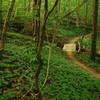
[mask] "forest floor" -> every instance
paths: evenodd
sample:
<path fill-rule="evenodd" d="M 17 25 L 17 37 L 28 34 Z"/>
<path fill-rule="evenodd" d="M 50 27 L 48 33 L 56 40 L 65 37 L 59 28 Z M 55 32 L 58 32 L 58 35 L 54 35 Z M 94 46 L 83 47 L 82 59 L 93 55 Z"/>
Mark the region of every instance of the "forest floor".
<path fill-rule="evenodd" d="M 0 100 L 34 100 L 36 87 L 35 86 L 34 75 L 36 71 L 38 62 L 37 63 L 35 49 L 35 45 L 33 42 L 34 38 L 31 37 L 26 35 L 15 33 L 11 33 L 7 34 L 7 41 L 5 49 L 3 53 L 3 58 L 0 62 L 0 78 L 1 76 L 0 83 Z M 61 48 L 57 47 L 56 43 L 55 45 L 54 43 L 52 49 L 52 54 L 50 62 L 50 66 L 48 79 L 45 86 L 42 90 L 45 98 L 47 99 L 45 100 L 99 100 L 100 88 L 100 79 L 95 77 L 90 76 L 87 72 L 81 69 L 76 65 L 71 63 L 66 57 L 64 52 L 63 52 Z M 46 69 L 48 62 L 48 45 L 47 41 L 46 44 L 43 49 L 44 61 L 43 67 L 40 78 L 40 83 L 42 87 L 45 77 Z"/>
<path fill-rule="evenodd" d="M 57 46 L 62 47 L 63 47 L 64 42 L 65 43 L 69 43 L 67 42 L 72 43 L 73 43 L 78 40 L 79 40 L 80 36 L 80 33 L 82 32 L 77 32 L 81 30 L 76 29 L 77 31 L 75 32 L 76 34 L 76 35 L 72 32 L 72 28 L 71 31 L 67 31 L 69 32 L 67 33 L 65 28 L 61 28 L 61 26 L 58 30 L 58 34 L 60 31 L 60 35 L 59 33 L 60 37 L 58 36 L 56 40 L 55 39 Z M 95 67 L 90 67 L 92 66 L 87 64 L 89 63 L 86 63 L 78 59 L 73 52 L 67 52 L 67 55 L 71 62 L 72 63 L 79 66 L 81 68 L 87 72 L 89 72 L 89 73 L 97 78 L 100 78 L 100 72 L 95 69 Z M 18 18 L 16 21 L 18 23 L 22 23 L 20 24 L 25 26 L 22 26 L 26 28 L 22 29 L 23 30 L 25 30 L 21 32 L 24 33 L 26 32 L 27 35 L 32 35 L 28 33 L 32 33 L 28 31 L 33 29 L 32 28 L 31 26 L 33 26 L 25 20 L 23 19 Z M 18 26 L 15 27 L 17 27 L 20 32 L 21 30 L 19 30 Z M 68 34 L 66 35 L 65 36 L 66 33 Z M 68 38 L 69 36 L 69 40 Z M 74 30 L 75 31 L 75 28 Z M 71 38 L 73 39 L 70 39 Z"/>
<path fill-rule="evenodd" d="M 57 33 L 57 41 L 53 44 L 52 45 L 52 49 L 51 51 L 52 53 L 50 61 L 50 66 L 48 79 L 46 82 L 45 87 L 41 89 L 46 100 L 99 100 L 100 96 L 99 97 L 100 91 L 100 78 L 97 76 L 89 74 L 89 71 L 85 70 L 82 70 L 85 68 L 80 68 L 79 66 L 82 66 L 83 63 L 81 62 L 80 61 L 81 65 L 79 65 L 74 62 L 79 62 L 74 53 L 68 52 L 69 56 L 66 57 L 65 53 L 62 51 L 62 47 L 64 43 L 68 43 L 68 41 L 72 43 L 76 41 L 76 40 L 80 38 L 75 38 L 81 36 L 82 30 L 78 28 L 71 27 L 68 31 L 64 25 L 59 28 L 58 26 Z M 3 58 L 0 62 L 0 68 L 1 66 L 0 73 L 1 80 L 0 85 L 0 100 L 35 100 L 36 90 L 35 84 L 34 75 L 37 69 L 37 65 L 38 63 L 36 57 L 35 47 L 34 38 L 31 37 L 30 33 L 26 27 L 28 25 L 25 25 L 25 29 L 21 28 L 19 33 L 19 28 L 15 28 L 16 30 L 18 29 L 18 33 L 10 32 L 7 35 L 7 41 L 5 49 L 3 53 Z M 40 77 L 40 86 L 42 87 L 45 77 L 46 72 L 46 68 L 48 64 L 48 58 L 49 50 L 48 46 L 49 42 L 45 41 L 45 45 L 44 45 L 42 53 L 44 58 L 44 61 L 42 71 Z M 70 41 L 68 40 L 72 37 L 75 37 Z M 88 67 L 88 63 L 86 63 L 86 67 Z M 24 34 L 24 30 L 25 31 L 27 35 Z M 20 34 L 21 30 L 23 34 Z"/>
<path fill-rule="evenodd" d="M 92 75 L 96 77 L 96 78 L 100 78 L 100 73 L 96 71 L 93 67 L 90 67 L 90 66 L 86 64 L 81 61 L 78 60 L 77 57 L 76 58 L 74 53 L 70 51 L 66 51 L 67 55 L 71 62 L 72 63 L 76 65 L 79 65 L 77 66 L 84 70 L 88 72 Z M 81 37 L 74 37 L 74 38 L 69 40 L 69 43 L 74 43 Z"/>
<path fill-rule="evenodd" d="M 87 64 L 82 61 L 81 61 L 75 56 L 73 52 L 67 52 L 67 55 L 71 62 L 72 63 L 79 66 L 81 68 L 87 72 L 89 72 L 89 73 L 97 78 L 100 78 L 100 72 L 99 72 L 94 68 L 96 67 L 92 67 L 88 65 L 88 62 Z M 63 35 L 60 36 L 60 38 L 56 39 L 57 46 L 62 47 L 64 43 L 69 43 L 67 42 L 72 43 L 73 43 L 78 40 L 79 40 L 80 36 L 78 32 L 78 34 L 75 34 L 78 36 L 74 36 L 73 39 L 71 36 L 72 35 L 73 36 L 74 34 L 69 31 L 70 34 L 67 36 L 65 35 L 66 31 L 64 31 L 65 30 L 67 29 L 62 29 L 60 28 L 62 30 L 58 30 L 60 31 L 64 30 L 63 31 Z M 31 26 L 33 26 L 25 20 L 23 19 L 19 19 L 18 17 L 17 22 L 19 23 L 20 22 L 21 24 L 22 22 L 25 28 L 23 32 L 25 33 L 26 31 L 26 34 L 29 35 L 31 34 L 27 34 L 28 33 L 32 33 L 28 31 L 33 29 L 32 28 Z M 68 38 L 72 38 L 72 39 L 67 39 L 66 41 L 66 36 L 67 38 L 70 37 Z M 63 39 L 64 37 L 65 39 Z"/>

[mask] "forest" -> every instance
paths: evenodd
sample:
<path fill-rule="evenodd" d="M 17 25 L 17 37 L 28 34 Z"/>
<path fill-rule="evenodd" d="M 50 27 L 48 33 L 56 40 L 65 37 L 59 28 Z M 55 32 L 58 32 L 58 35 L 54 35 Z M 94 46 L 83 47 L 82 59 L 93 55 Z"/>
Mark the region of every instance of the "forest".
<path fill-rule="evenodd" d="M 100 22 L 100 0 L 0 0 L 0 100 L 100 100 Z"/>

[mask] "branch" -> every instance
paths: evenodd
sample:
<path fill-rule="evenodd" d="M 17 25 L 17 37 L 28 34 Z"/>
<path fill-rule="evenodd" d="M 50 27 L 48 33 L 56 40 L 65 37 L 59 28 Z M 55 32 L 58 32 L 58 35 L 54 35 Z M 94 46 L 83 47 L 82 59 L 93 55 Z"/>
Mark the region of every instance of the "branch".
<path fill-rule="evenodd" d="M 59 0 L 56 0 L 54 5 L 50 11 L 48 13 L 45 19 L 44 25 L 45 25 L 48 19 L 48 18 L 51 14 L 57 5 Z"/>
<path fill-rule="evenodd" d="M 87 3 L 88 0 L 85 0 L 84 2 L 79 5 L 71 11 L 62 17 L 61 18 L 61 19 L 66 17 L 73 13 L 74 12 L 79 8 L 81 7 L 86 3 Z"/>

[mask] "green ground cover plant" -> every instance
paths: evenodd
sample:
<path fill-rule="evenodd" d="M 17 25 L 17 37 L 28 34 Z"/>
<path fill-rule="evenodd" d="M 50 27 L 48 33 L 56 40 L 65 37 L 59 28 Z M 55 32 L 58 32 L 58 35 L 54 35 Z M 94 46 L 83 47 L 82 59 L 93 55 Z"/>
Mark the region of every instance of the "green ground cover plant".
<path fill-rule="evenodd" d="M 36 44 L 32 43 L 32 39 L 31 37 L 13 33 L 9 33 L 8 35 L 6 48 L 4 52 L 3 57 L 6 59 L 2 59 L 0 63 L 0 88 L 0 100 L 18 100 L 22 98 L 28 100 L 34 99 L 33 95 L 35 94 L 34 75 L 35 71 L 37 67 L 37 62 L 35 52 L 35 45 Z M 46 100 L 99 100 L 100 96 L 100 79 L 97 79 L 91 76 L 86 72 L 82 71 L 81 69 L 74 65 L 69 62 L 68 59 L 66 60 L 64 52 L 54 44 L 53 47 L 52 51 L 52 55 L 51 59 L 49 76 L 45 86 L 42 90 L 43 90 L 43 94 L 45 95 Z M 40 79 L 41 83 L 41 87 L 42 86 L 45 76 L 47 63 L 48 59 L 48 46 L 45 45 L 43 49 L 44 61 L 43 67 Z M 24 44 L 23 41 L 22 43 L 23 39 L 24 41 Z M 25 41 L 29 41 L 27 42 L 25 42 Z"/>
<path fill-rule="evenodd" d="M 0 0 L 0 100 L 100 100 L 100 54 L 99 56 L 100 50 L 100 22 L 100 6 L 100 1 L 98 0 L 40 0 Z M 64 52 L 62 49 L 64 45 L 68 43 L 73 44 L 71 43 L 75 42 L 77 51 L 81 47 L 83 49 L 79 51 L 81 52 L 76 52 L 68 51 Z M 90 70 L 84 70 L 83 67 L 88 67 L 86 68 Z M 79 46 L 79 41 L 81 45 Z M 96 53 L 97 50 L 98 56 Z M 91 67 L 91 70 L 88 68 Z M 97 44 L 97 49 L 96 47 Z"/>
<path fill-rule="evenodd" d="M 91 49 L 91 40 L 90 42 L 91 38 L 91 34 L 87 36 L 89 37 L 87 39 L 83 39 L 83 41 L 81 43 L 82 46 L 83 44 L 88 51 L 87 52 L 79 53 L 81 54 L 76 54 L 77 58 L 81 61 L 96 69 L 98 71 L 100 71 L 100 57 L 96 57 L 96 61 L 94 63 L 90 58 L 90 52 L 89 52 Z M 99 52 L 100 50 L 100 36 L 98 31 L 97 44 L 97 52 Z M 81 41 L 81 40 L 82 39 L 78 40 Z"/>

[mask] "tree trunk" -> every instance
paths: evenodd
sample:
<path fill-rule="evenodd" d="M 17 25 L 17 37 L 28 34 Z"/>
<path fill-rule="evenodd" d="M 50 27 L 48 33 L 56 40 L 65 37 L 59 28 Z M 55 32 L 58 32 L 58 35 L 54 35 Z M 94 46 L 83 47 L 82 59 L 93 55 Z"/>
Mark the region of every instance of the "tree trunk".
<path fill-rule="evenodd" d="M 76 26 L 79 27 L 80 25 L 80 14 L 78 8 L 76 11 Z M 77 2 L 77 6 L 81 5 L 80 4 L 80 0 L 75 1 Z"/>
<path fill-rule="evenodd" d="M 61 0 L 59 0 L 58 7 L 59 5 L 58 10 L 59 14 L 60 13 L 61 7 Z"/>
<path fill-rule="evenodd" d="M 44 4 L 45 12 L 44 17 L 45 19 L 48 13 L 48 0 L 45 0 L 45 6 Z"/>
<path fill-rule="evenodd" d="M 15 2 L 15 0 L 12 0 L 9 8 L 8 11 L 5 22 L 4 21 L 3 29 L 0 39 L 0 51 L 2 52 L 4 48 L 6 37 L 6 35 L 8 23 L 10 20 L 14 6 Z"/>
<path fill-rule="evenodd" d="M 41 37 L 41 33 L 40 29 L 41 31 L 40 19 L 41 5 L 41 0 L 37 0 L 39 1 L 35 1 L 35 3 L 36 9 L 35 9 L 37 13 L 36 14 L 35 27 L 35 31 L 36 39 L 37 43 L 36 52 L 38 62 L 38 66 L 35 76 L 35 81 L 36 79 L 35 83 L 36 81 L 36 86 L 38 94 L 38 96 L 37 94 L 38 100 L 43 100 L 43 98 L 40 86 L 39 78 L 41 71 L 43 63 L 41 52 L 42 48 L 40 47 L 40 43 L 41 39 L 40 41 Z M 36 5 L 37 5 L 37 6 L 36 7 Z M 33 19 L 33 21 L 34 21 L 34 20 Z"/>
<path fill-rule="evenodd" d="M 37 15 L 38 17 L 37 11 L 38 7 L 37 9 L 38 1 L 37 0 L 33 0 L 33 9 L 32 13 L 33 13 L 32 26 L 32 33 L 34 37 L 37 33 L 38 27 Z M 36 39 L 36 41 L 37 41 L 37 40 Z"/>
<path fill-rule="evenodd" d="M 1 36 L 2 26 L 2 0 L 0 0 L 0 34 Z"/>
<path fill-rule="evenodd" d="M 37 41 L 38 39 L 37 44 L 37 51 L 36 49 L 37 54 L 38 66 L 37 71 L 35 76 L 36 80 L 36 85 L 38 93 L 38 98 L 39 100 L 43 100 L 42 94 L 41 91 L 39 82 L 39 78 L 42 68 L 43 64 L 42 51 L 44 40 L 45 33 L 46 29 L 46 25 L 48 18 L 53 11 L 57 5 L 58 4 L 58 0 L 56 0 L 56 1 L 52 9 L 48 12 L 46 16 L 44 14 L 44 19 L 42 28 L 41 29 L 40 27 L 40 12 L 41 4 L 41 0 L 39 0 L 38 5 L 39 5 L 38 14 L 38 30 L 37 34 L 38 32 L 37 37 Z M 41 30 L 40 32 L 40 28 Z"/>
<path fill-rule="evenodd" d="M 93 21 L 93 28 L 92 41 L 91 54 L 91 58 L 94 62 L 95 61 L 96 53 L 96 49 L 97 35 L 97 29 L 98 15 L 98 0 L 94 0 L 94 8 Z"/>
<path fill-rule="evenodd" d="M 28 13 L 31 12 L 31 0 L 28 0 L 28 6 L 27 11 Z"/>
<path fill-rule="evenodd" d="M 82 34 L 82 38 L 81 42 L 82 42 L 84 38 L 87 33 L 88 20 L 88 3 L 89 2 L 85 3 L 84 7 L 85 11 L 84 24 L 84 28 L 83 29 L 84 33 Z M 82 1 L 85 2 L 85 0 Z"/>
<path fill-rule="evenodd" d="M 27 12 L 27 0 L 24 0 L 24 11 Z"/>

